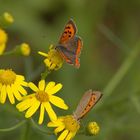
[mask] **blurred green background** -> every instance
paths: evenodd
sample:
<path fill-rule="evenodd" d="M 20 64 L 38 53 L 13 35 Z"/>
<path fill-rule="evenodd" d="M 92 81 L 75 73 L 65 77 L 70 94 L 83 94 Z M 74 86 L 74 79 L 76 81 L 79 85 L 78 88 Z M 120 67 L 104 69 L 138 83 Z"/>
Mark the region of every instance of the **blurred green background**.
<path fill-rule="evenodd" d="M 100 133 L 96 136 L 90 137 L 88 136 L 78 135 L 73 139 L 80 140 L 125 140 L 136 140 L 140 139 L 140 77 L 140 59 L 139 55 L 140 49 L 140 1 L 138 0 L 129 1 L 125 0 L 13 0 L 0 0 L 0 12 L 1 14 L 6 11 L 11 13 L 14 16 L 15 22 L 6 30 L 9 37 L 7 51 L 12 49 L 16 45 L 25 42 L 29 43 L 32 49 L 31 56 L 27 58 L 23 57 L 9 56 L 0 58 L 0 62 L 1 68 L 11 68 L 18 73 L 26 75 L 28 81 L 33 80 L 36 84 L 40 78 L 40 74 L 44 69 L 43 58 L 37 54 L 37 51 L 48 51 L 49 44 L 57 44 L 60 35 L 63 30 L 65 24 L 71 17 L 75 21 L 78 29 L 78 35 L 80 35 L 83 40 L 84 46 L 80 58 L 81 62 L 81 66 L 78 70 L 67 64 L 63 65 L 63 68 L 58 71 L 52 73 L 47 77 L 47 81 L 54 80 L 54 81 L 63 83 L 63 88 L 59 94 L 71 108 L 67 111 L 63 111 L 55 108 L 57 110 L 57 114 L 62 115 L 71 114 L 75 109 L 78 102 L 85 91 L 91 88 L 94 90 L 99 90 L 103 92 L 104 96 L 92 111 L 82 120 L 82 124 L 85 124 L 90 121 L 96 121 L 100 126 Z M 0 105 L 0 128 L 6 128 L 15 125 L 20 120 L 24 119 L 20 113 L 18 113 L 14 106 L 8 104 Z M 0 132 L 0 140 L 23 140 L 26 127 L 23 125 L 22 127 L 10 132 Z M 55 140 L 56 137 L 43 134 L 31 127 L 28 134 L 28 140 Z M 45 128 L 46 123 L 45 121 L 44 126 Z"/>

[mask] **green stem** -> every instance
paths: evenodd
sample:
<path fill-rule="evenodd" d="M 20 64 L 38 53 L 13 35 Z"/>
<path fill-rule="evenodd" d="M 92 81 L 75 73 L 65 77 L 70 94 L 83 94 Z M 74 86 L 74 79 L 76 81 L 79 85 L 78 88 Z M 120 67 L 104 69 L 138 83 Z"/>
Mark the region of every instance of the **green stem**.
<path fill-rule="evenodd" d="M 15 50 L 11 50 L 13 51 L 6 52 L 1 55 L 2 56 L 12 55 L 15 54 Z"/>
<path fill-rule="evenodd" d="M 104 94 L 103 98 L 104 98 L 100 104 L 99 103 L 98 107 L 101 106 L 102 106 L 102 105 L 105 101 L 106 98 L 110 96 L 121 81 L 124 77 L 128 71 L 131 67 L 132 65 L 135 61 L 135 60 L 138 56 L 140 52 L 140 42 L 138 42 L 134 49 L 131 51 L 129 55 L 125 60 L 116 73 L 113 77 L 109 82 L 105 88 L 104 87 L 103 94 Z"/>
<path fill-rule="evenodd" d="M 45 78 L 52 72 L 50 70 L 46 69 L 46 71 L 42 73 L 41 74 L 41 79 L 43 80 L 47 79 Z"/>
<path fill-rule="evenodd" d="M 18 128 L 24 124 L 25 124 L 26 121 L 24 120 L 22 121 L 17 124 L 13 126 L 8 128 L 0 129 L 0 132 L 7 132 L 12 131 Z"/>
<path fill-rule="evenodd" d="M 25 127 L 21 136 L 21 140 L 29 140 L 30 128 L 30 122 L 28 121 L 25 126 Z"/>
<path fill-rule="evenodd" d="M 137 97 L 136 96 L 135 94 L 134 96 L 133 96 L 130 98 L 138 113 L 140 114 L 140 103 Z"/>
<path fill-rule="evenodd" d="M 47 135 L 54 135 L 54 133 L 52 132 L 46 131 L 46 129 L 44 129 L 38 126 L 32 118 L 31 117 L 31 122 L 33 127 L 43 133 Z"/>

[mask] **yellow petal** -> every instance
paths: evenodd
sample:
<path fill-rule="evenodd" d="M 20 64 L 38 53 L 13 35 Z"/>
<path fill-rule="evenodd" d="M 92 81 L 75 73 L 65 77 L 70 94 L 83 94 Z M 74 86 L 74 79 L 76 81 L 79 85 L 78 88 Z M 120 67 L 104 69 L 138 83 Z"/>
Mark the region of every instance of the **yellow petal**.
<path fill-rule="evenodd" d="M 2 104 L 5 103 L 7 95 L 6 92 L 6 86 L 4 84 L 1 89 L 0 100 L 0 101 Z"/>
<path fill-rule="evenodd" d="M 57 140 L 64 140 L 66 137 L 68 133 L 68 130 L 64 130 L 60 135 Z"/>
<path fill-rule="evenodd" d="M 40 51 L 38 51 L 38 55 L 39 54 L 45 57 L 48 57 L 48 54 Z"/>
<path fill-rule="evenodd" d="M 37 92 L 39 90 L 35 84 L 31 82 L 30 81 L 28 85 L 33 91 Z"/>
<path fill-rule="evenodd" d="M 14 98 L 12 90 L 10 86 L 8 85 L 6 88 L 8 95 L 9 101 L 12 103 L 10 104 L 15 104 L 15 98 Z"/>
<path fill-rule="evenodd" d="M 56 66 L 57 65 L 53 63 L 50 67 L 51 70 L 53 70 Z"/>
<path fill-rule="evenodd" d="M 2 55 L 5 49 L 6 45 L 6 43 L 2 43 L 1 45 L 0 43 L 0 55 Z"/>
<path fill-rule="evenodd" d="M 27 99 L 22 101 L 16 105 L 16 108 L 21 112 L 27 109 L 33 105 L 36 100 L 37 99 L 33 98 L 31 99 Z"/>
<path fill-rule="evenodd" d="M 73 133 L 71 131 L 67 136 L 65 140 L 71 140 L 73 136 Z"/>
<path fill-rule="evenodd" d="M 44 60 L 44 62 L 49 68 L 51 64 L 51 63 L 48 58 Z"/>
<path fill-rule="evenodd" d="M 46 92 L 51 89 L 55 86 L 55 82 L 52 81 L 48 83 L 45 89 L 45 93 Z"/>
<path fill-rule="evenodd" d="M 22 96 L 22 100 L 30 99 L 34 98 L 36 94 L 37 93 L 32 93 L 34 94 L 27 95 L 23 97 Z M 36 99 L 37 98 L 35 98 L 35 99 Z"/>
<path fill-rule="evenodd" d="M 17 90 L 13 84 L 11 87 L 11 89 L 15 97 L 18 101 L 22 100 L 22 96 L 21 95 Z"/>
<path fill-rule="evenodd" d="M 44 109 L 45 111 L 43 104 L 41 104 L 40 111 L 39 122 L 37 123 L 42 124 L 43 123 L 44 117 Z"/>
<path fill-rule="evenodd" d="M 47 91 L 47 93 L 51 94 L 55 94 L 56 93 L 62 88 L 62 84 L 58 83 L 60 84 L 58 84 L 52 88 Z"/>
<path fill-rule="evenodd" d="M 50 122 L 46 125 L 49 127 L 57 127 L 61 125 L 63 125 L 63 121 L 62 123 L 63 119 L 60 120 L 59 117 L 57 120 Z"/>
<path fill-rule="evenodd" d="M 36 112 L 40 105 L 40 103 L 37 99 L 32 106 L 28 109 L 25 115 L 26 118 L 29 118 L 30 117 Z"/>
<path fill-rule="evenodd" d="M 56 96 L 52 96 L 54 95 L 50 96 L 50 102 L 56 106 L 63 109 L 67 110 L 68 108 L 68 107 L 64 102 L 64 100 Z"/>
<path fill-rule="evenodd" d="M 2 87 L 2 86 L 1 82 L 0 85 L 0 91 Z"/>
<path fill-rule="evenodd" d="M 28 85 L 28 83 L 24 81 L 23 82 L 22 80 L 21 85 L 27 87 Z"/>
<path fill-rule="evenodd" d="M 57 135 L 57 133 L 61 132 L 63 129 L 64 131 L 65 125 L 62 125 L 58 127 L 54 130 L 55 135 Z"/>
<path fill-rule="evenodd" d="M 38 85 L 39 88 L 42 92 L 45 88 L 45 80 L 41 80 Z"/>
<path fill-rule="evenodd" d="M 16 79 L 17 81 L 21 81 L 25 80 L 24 76 L 20 75 L 16 75 Z"/>
<path fill-rule="evenodd" d="M 19 86 L 18 91 L 23 95 L 27 95 L 27 91 L 21 86 Z"/>
<path fill-rule="evenodd" d="M 53 121 L 57 120 L 57 117 L 51 106 L 49 102 L 45 102 L 43 103 L 46 110 L 48 114 L 51 121 Z"/>

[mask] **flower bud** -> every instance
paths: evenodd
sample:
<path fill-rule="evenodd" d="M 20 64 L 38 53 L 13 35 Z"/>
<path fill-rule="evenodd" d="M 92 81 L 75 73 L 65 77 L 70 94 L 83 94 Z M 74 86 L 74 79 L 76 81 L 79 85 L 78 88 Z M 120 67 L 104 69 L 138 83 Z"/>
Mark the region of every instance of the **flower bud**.
<path fill-rule="evenodd" d="M 100 129 L 100 128 L 96 122 L 89 122 L 86 128 L 86 135 L 91 135 L 89 136 L 93 135 L 97 135 L 99 133 Z"/>

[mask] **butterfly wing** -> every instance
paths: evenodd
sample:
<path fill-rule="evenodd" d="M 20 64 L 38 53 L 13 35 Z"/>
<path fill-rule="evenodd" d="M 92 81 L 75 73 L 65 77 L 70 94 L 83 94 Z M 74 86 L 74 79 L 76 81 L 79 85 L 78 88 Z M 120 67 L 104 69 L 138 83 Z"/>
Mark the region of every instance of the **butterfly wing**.
<path fill-rule="evenodd" d="M 73 20 L 71 19 L 70 19 L 67 24 L 66 24 L 63 32 L 60 38 L 59 43 L 59 44 L 63 44 L 67 42 L 69 40 L 75 36 L 77 29 L 75 24 Z"/>
<path fill-rule="evenodd" d="M 77 68 L 81 67 L 80 66 L 80 61 L 79 59 L 82 47 L 82 43 L 81 39 L 77 36 L 73 37 L 75 38 L 71 38 L 68 42 L 67 40 L 67 43 L 57 45 L 56 48 L 61 55 L 66 61 L 68 63 L 73 65 Z"/>
<path fill-rule="evenodd" d="M 78 120 L 82 119 L 92 108 L 99 100 L 102 96 L 101 92 L 97 91 L 94 91 L 90 90 L 86 92 L 83 96 L 79 103 L 75 112 L 74 113 L 74 117 Z"/>

